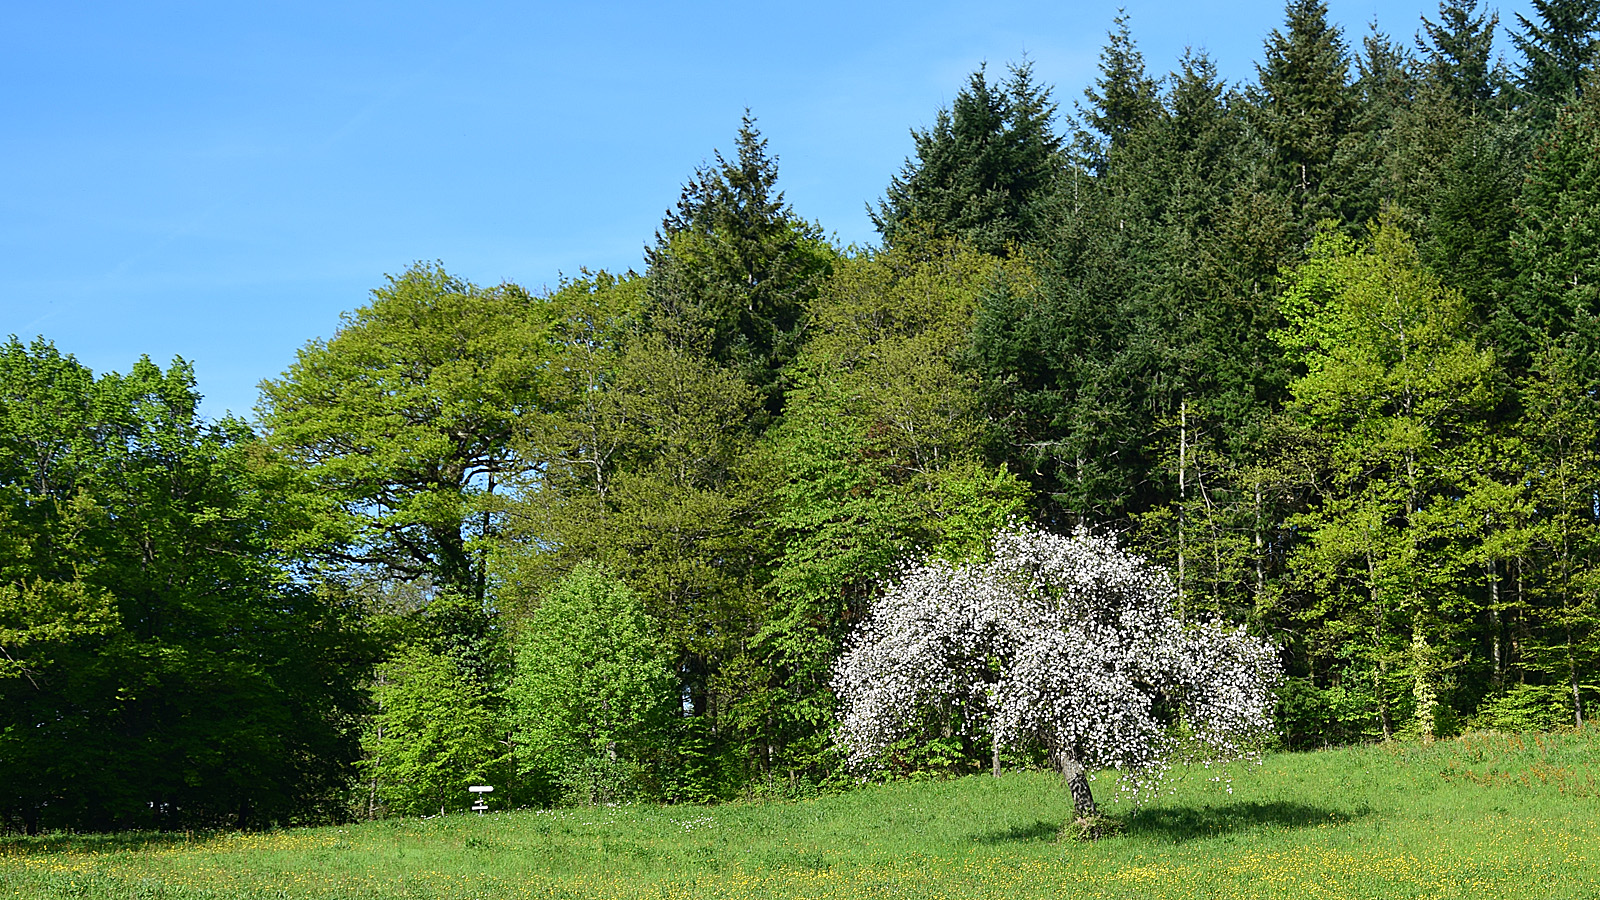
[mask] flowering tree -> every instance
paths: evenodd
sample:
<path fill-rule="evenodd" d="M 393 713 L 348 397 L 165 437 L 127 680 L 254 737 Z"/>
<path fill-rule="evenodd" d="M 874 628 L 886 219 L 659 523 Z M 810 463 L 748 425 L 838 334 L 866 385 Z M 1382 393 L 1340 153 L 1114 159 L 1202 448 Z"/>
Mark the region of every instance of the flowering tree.
<path fill-rule="evenodd" d="M 834 684 L 843 706 L 839 738 L 852 764 L 865 769 L 931 709 L 959 707 L 966 728 L 986 724 L 998 741 L 1010 745 L 1042 745 L 1057 763 L 1073 794 L 1076 815 L 1089 821 L 1098 814 L 1085 771 L 1089 767 L 1120 768 L 1126 789 L 1153 786 L 1167 768 L 1182 734 L 1217 760 L 1243 757 L 1269 728 L 1273 691 L 1281 671 L 1272 645 L 1217 623 L 1184 623 L 1173 614 L 1174 589 L 1168 575 L 1145 560 L 1120 550 L 1112 539 L 1080 532 L 1069 538 L 1025 528 L 998 535 L 990 560 L 957 567 L 937 560 L 910 567 L 880 598 L 836 666 Z"/>

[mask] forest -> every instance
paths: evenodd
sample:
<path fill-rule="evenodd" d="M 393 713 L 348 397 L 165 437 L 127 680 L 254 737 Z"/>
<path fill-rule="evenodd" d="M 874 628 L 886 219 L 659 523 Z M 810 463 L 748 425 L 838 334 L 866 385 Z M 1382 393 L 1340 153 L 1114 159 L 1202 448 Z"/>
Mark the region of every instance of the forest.
<path fill-rule="evenodd" d="M 838 746 L 834 668 L 873 597 L 916 560 L 976 560 L 1008 524 L 1109 536 L 1169 570 L 1184 619 L 1244 626 L 1280 650 L 1277 745 L 1287 750 L 1582 725 L 1600 700 L 1600 9 L 1600 0 L 1533 0 L 1533 17 L 1503 23 L 1477 0 L 1446 0 L 1409 35 L 1346 34 L 1319 0 L 1290 0 L 1248 83 L 1225 84 L 1203 52 L 1151 70 L 1124 15 L 1113 22 L 1094 82 L 1069 104 L 1022 62 L 974 71 L 870 207 L 882 245 L 839 247 L 783 199 L 776 154 L 748 112 L 727 149 L 692 174 L 646 247 L 642 274 L 584 270 L 550 289 L 478 285 L 431 262 L 392 275 L 262 389 L 254 420 L 202 418 L 194 370 L 182 359 L 96 375 L 44 337 L 0 344 L 0 831 L 245 828 L 464 810 L 467 784 L 493 784 L 498 807 L 805 796 L 854 782 Z M 1002 763 L 952 708 L 882 755 L 884 777 L 950 776 Z M 1005 766 L 1038 762 L 1014 749 Z"/>

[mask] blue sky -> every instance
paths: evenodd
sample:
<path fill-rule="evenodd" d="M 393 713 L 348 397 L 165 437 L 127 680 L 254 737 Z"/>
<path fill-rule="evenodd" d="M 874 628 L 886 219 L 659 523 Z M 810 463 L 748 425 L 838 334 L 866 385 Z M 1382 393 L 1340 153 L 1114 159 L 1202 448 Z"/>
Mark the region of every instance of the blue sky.
<path fill-rule="evenodd" d="M 368 291 L 416 260 L 440 260 L 452 272 L 482 284 L 508 280 L 538 289 L 582 268 L 639 268 L 642 249 L 688 175 L 716 149 L 730 147 L 744 107 L 751 108 L 780 163 L 780 185 L 795 210 L 847 243 L 870 244 L 876 237 L 865 212 L 912 149 L 908 129 L 928 125 L 981 61 L 999 69 L 1026 53 L 1068 111 L 1093 77 L 1115 2 L 825 2 L 804 4 L 298 3 L 11 3 L 0 45 L 0 335 L 43 336 L 97 371 L 125 370 L 143 353 L 164 364 L 179 355 L 194 363 L 207 414 L 250 413 L 259 381 L 280 374 L 307 340 L 333 334 L 341 312 L 364 304 Z M 1130 25 L 1152 73 L 1167 72 L 1187 46 L 1207 49 L 1229 81 L 1252 80 L 1265 36 L 1283 22 L 1281 2 L 1129 2 Z M 1436 18 L 1437 2 L 1334 2 L 1329 15 L 1356 44 L 1371 22 L 1408 41 L 1424 12 Z M 1527 3 L 1499 7 L 1504 28 Z"/>

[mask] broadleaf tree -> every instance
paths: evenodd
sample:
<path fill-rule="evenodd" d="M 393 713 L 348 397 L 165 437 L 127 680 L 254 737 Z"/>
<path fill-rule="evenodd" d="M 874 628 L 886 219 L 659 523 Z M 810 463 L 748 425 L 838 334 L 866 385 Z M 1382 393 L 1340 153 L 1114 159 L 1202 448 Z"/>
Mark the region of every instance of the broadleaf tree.
<path fill-rule="evenodd" d="M 837 665 L 835 685 L 843 703 L 839 735 L 852 764 L 870 768 L 899 737 L 916 729 L 932 709 L 959 709 L 965 727 L 987 726 L 1002 743 L 1042 746 L 1057 764 L 1072 793 L 1076 815 L 1091 824 L 1099 812 L 1087 777 L 1093 767 L 1122 769 L 1126 788 L 1155 784 L 1181 744 L 1221 760 L 1253 754 L 1270 731 L 1274 691 L 1280 672 L 1276 648 L 1241 629 L 1217 623 L 1184 623 L 1173 614 L 1174 584 L 1166 572 L 1119 548 L 1113 539 L 1080 532 L 1070 537 L 1021 528 L 996 537 L 990 559 L 959 566 L 936 560 L 909 566 L 878 599 Z"/>

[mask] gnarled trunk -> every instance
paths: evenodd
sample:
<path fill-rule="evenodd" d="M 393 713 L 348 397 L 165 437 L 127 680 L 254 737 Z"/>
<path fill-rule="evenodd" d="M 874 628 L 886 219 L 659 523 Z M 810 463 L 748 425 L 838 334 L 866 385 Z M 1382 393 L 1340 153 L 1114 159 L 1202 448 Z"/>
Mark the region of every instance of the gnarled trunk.
<path fill-rule="evenodd" d="M 1062 750 L 1056 753 L 1057 765 L 1073 796 L 1075 817 L 1081 820 L 1089 820 L 1098 816 L 1098 808 L 1093 798 L 1086 770 L 1074 751 Z"/>

